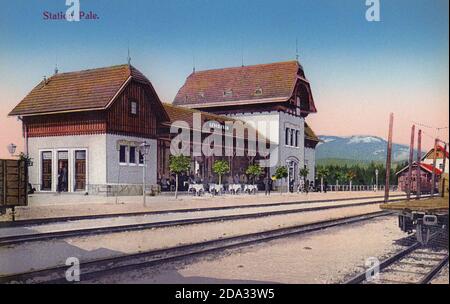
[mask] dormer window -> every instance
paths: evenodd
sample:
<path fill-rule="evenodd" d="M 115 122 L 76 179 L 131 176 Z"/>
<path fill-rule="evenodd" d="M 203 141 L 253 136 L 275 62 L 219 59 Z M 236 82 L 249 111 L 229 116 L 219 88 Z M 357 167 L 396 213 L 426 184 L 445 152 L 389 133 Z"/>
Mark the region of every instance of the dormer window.
<path fill-rule="evenodd" d="M 137 115 L 138 113 L 138 105 L 137 101 L 133 100 L 131 100 L 130 103 L 130 114 L 133 115 Z"/>
<path fill-rule="evenodd" d="M 262 89 L 261 88 L 257 88 L 255 91 L 255 95 L 260 96 L 258 95 L 262 95 Z"/>
<path fill-rule="evenodd" d="M 226 90 L 223 92 L 223 97 L 232 97 L 233 93 L 234 92 L 230 89 Z"/>

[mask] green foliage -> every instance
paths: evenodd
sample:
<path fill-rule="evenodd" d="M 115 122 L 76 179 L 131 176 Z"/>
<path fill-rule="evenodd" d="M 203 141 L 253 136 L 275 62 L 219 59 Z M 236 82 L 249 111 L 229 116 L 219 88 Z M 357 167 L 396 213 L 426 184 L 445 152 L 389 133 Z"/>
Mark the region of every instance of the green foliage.
<path fill-rule="evenodd" d="M 306 177 L 307 177 L 309 173 L 309 169 L 307 168 L 304 168 L 300 169 L 299 173 L 300 177 L 303 177 L 301 178 L 306 179 Z"/>
<path fill-rule="evenodd" d="M 228 162 L 224 160 L 218 160 L 216 161 L 215 161 L 212 167 L 214 173 L 216 173 L 219 177 L 219 184 L 221 184 L 221 177 L 225 174 L 226 174 L 230 172 L 230 167 Z"/>
<path fill-rule="evenodd" d="M 26 161 L 24 162 L 28 165 L 26 166 L 29 166 L 31 162 L 31 158 L 22 152 L 21 152 L 19 156 L 19 160 L 22 161 Z"/>
<path fill-rule="evenodd" d="M 325 182 L 329 184 L 335 184 L 337 180 L 341 184 L 348 183 L 351 179 L 354 185 L 373 185 L 376 181 L 375 171 L 378 170 L 378 181 L 379 185 L 385 184 L 386 170 L 384 164 L 373 162 L 363 165 L 362 164 L 344 165 L 329 164 L 325 165 L 317 165 L 316 170 L 317 174 L 317 178 L 323 177 Z M 397 184 L 397 178 L 395 173 L 402 168 L 402 163 L 397 164 L 393 164 L 390 174 L 390 184 L 393 185 Z"/>
<path fill-rule="evenodd" d="M 352 171 L 348 171 L 346 174 L 346 179 L 349 181 L 354 181 L 352 180 L 356 177 L 356 173 Z"/>
<path fill-rule="evenodd" d="M 246 174 L 250 176 L 252 179 L 254 184 L 255 179 L 260 176 L 263 172 L 263 168 L 262 168 L 257 164 L 252 164 L 254 165 L 249 165 L 246 171 Z"/>
<path fill-rule="evenodd" d="M 169 170 L 173 173 L 178 174 L 189 171 L 191 165 L 191 161 L 190 157 L 182 155 L 171 155 L 169 159 Z"/>
<path fill-rule="evenodd" d="M 279 166 L 278 168 L 277 166 L 275 173 L 275 177 L 277 180 L 285 178 L 288 176 L 288 171 L 286 166 Z"/>
<path fill-rule="evenodd" d="M 329 172 L 328 168 L 324 167 L 318 167 L 317 174 L 318 178 L 323 178 L 325 179 L 328 175 L 329 177 L 330 172 Z"/>

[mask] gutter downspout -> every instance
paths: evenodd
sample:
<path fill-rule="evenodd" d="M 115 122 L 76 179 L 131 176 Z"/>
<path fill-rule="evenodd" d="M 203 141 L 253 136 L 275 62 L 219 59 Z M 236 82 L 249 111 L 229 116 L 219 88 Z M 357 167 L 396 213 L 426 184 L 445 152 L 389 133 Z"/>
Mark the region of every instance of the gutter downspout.
<path fill-rule="evenodd" d="M 27 157 L 29 156 L 28 141 L 28 129 L 26 124 L 21 116 L 18 116 L 18 118 L 22 123 L 23 135 L 25 140 L 24 143 L 24 148 L 25 156 Z"/>

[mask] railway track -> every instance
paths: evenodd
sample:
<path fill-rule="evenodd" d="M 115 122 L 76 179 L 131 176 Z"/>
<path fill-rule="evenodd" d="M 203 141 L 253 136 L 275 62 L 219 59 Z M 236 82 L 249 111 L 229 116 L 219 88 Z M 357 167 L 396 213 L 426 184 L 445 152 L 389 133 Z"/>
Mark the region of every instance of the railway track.
<path fill-rule="evenodd" d="M 238 248 L 282 238 L 308 233 L 324 229 L 361 222 L 380 217 L 391 215 L 392 212 L 380 211 L 361 215 L 354 216 L 283 228 L 219 239 L 162 249 L 143 252 L 115 257 L 82 262 L 80 264 L 80 275 L 81 282 L 91 280 L 104 275 L 115 273 L 121 271 L 133 270 L 179 260 L 187 259 L 231 249 Z M 63 265 L 44 269 L 4 276 L 0 276 L 0 283 L 67 283 L 65 276 L 68 266 Z"/>
<path fill-rule="evenodd" d="M 234 205 L 230 206 L 205 207 L 201 208 L 195 208 L 177 209 L 154 211 L 120 213 L 108 214 L 88 215 L 46 218 L 42 218 L 22 220 L 17 220 L 13 222 L 0 222 L 0 228 L 35 226 L 56 223 L 85 220 L 122 217 L 129 217 L 147 215 L 161 215 L 173 213 L 185 213 L 209 211 L 255 208 L 298 205 L 307 204 L 314 204 L 331 202 L 354 201 L 373 199 L 381 199 L 385 196 L 367 196 L 365 197 L 330 199 L 306 201 L 284 202 L 261 204 Z M 406 198 L 406 195 L 392 195 L 391 198 Z"/>
<path fill-rule="evenodd" d="M 380 262 L 378 275 L 374 276 L 371 268 L 367 272 L 372 274 L 367 277 L 366 272 L 360 274 L 345 282 L 345 284 L 429 284 L 433 279 L 448 263 L 449 259 L 447 250 L 436 251 L 432 249 L 434 247 L 423 247 L 419 242 L 414 243 L 398 253 Z"/>
<path fill-rule="evenodd" d="M 356 207 L 375 204 L 379 204 L 384 201 L 374 201 L 358 203 L 353 203 L 337 205 L 329 205 L 325 206 L 304 208 L 251 213 L 245 214 L 226 215 L 220 216 L 200 218 L 189 218 L 165 221 L 134 224 L 130 224 L 111 226 L 94 227 L 88 228 L 67 230 L 25 234 L 6 236 L 0 237 L 0 247 L 5 246 L 15 245 L 27 242 L 45 241 L 45 240 L 92 235 L 106 234 L 129 231 L 134 231 L 147 229 L 164 228 L 178 226 L 218 222 L 257 218 L 270 216 L 290 214 L 310 212 L 350 207 Z M 399 201 L 404 199 L 394 199 L 389 202 Z"/>

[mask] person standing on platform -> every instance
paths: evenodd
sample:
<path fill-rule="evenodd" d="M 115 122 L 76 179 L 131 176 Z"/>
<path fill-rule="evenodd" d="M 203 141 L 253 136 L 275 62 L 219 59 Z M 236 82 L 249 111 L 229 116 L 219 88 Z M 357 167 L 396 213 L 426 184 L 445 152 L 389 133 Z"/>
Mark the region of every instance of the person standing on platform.
<path fill-rule="evenodd" d="M 265 190 L 265 194 L 266 196 L 270 196 L 271 188 L 271 180 L 267 175 L 264 179 Z"/>

